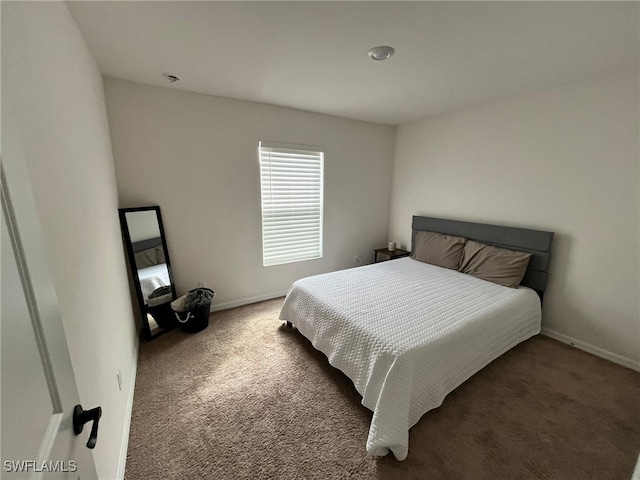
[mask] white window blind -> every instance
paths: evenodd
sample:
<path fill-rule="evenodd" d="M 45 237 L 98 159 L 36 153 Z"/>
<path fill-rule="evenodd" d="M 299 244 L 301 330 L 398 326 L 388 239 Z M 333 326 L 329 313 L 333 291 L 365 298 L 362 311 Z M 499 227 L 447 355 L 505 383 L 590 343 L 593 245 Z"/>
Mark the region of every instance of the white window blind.
<path fill-rule="evenodd" d="M 259 160 L 260 166 L 262 211 L 263 266 L 269 266 L 322 258 L 323 182 L 324 152 L 316 150 L 311 150 L 297 146 L 259 143 Z"/>

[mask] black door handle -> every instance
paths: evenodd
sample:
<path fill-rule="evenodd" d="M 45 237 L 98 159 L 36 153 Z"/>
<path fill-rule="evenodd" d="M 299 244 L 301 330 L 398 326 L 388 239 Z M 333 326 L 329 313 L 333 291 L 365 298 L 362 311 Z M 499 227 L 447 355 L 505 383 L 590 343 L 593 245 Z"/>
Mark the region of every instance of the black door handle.
<path fill-rule="evenodd" d="M 97 407 L 90 410 L 83 410 L 82 405 L 76 405 L 73 414 L 73 426 L 74 432 L 77 436 L 82 432 L 84 424 L 90 421 L 93 421 L 89 439 L 86 445 L 88 449 L 92 449 L 96 446 L 97 438 L 98 424 L 102 414 L 101 407 Z"/>

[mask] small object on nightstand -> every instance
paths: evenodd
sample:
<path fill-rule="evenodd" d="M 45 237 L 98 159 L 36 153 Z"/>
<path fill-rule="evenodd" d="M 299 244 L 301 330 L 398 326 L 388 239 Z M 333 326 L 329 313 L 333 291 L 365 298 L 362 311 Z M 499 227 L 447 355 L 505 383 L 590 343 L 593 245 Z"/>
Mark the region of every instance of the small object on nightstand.
<path fill-rule="evenodd" d="M 394 252 L 396 249 L 396 243 L 394 242 L 388 242 L 388 246 L 387 249 L 392 252 Z"/>
<path fill-rule="evenodd" d="M 384 255 L 388 257 L 387 261 L 388 260 L 409 256 L 411 252 L 397 248 L 394 250 L 390 250 L 387 248 L 374 249 L 374 263 L 378 263 L 378 255 Z"/>

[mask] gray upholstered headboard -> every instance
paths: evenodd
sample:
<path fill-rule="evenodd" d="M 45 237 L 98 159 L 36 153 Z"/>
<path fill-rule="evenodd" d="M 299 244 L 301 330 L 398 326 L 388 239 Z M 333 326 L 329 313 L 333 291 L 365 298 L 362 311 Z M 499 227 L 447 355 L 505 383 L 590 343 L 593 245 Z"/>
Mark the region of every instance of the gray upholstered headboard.
<path fill-rule="evenodd" d="M 428 231 L 464 237 L 475 241 L 508 249 L 522 251 L 532 254 L 527 270 L 521 284 L 529 287 L 541 293 L 545 290 L 547 283 L 551 249 L 554 232 L 542 231 L 511 227 L 418 216 L 413 216 L 412 227 L 412 254 L 414 250 L 415 236 L 418 231 Z"/>
<path fill-rule="evenodd" d="M 162 237 L 157 237 L 149 239 L 140 241 L 132 243 L 133 252 L 136 253 L 147 249 L 152 248 L 159 246 L 162 247 Z"/>

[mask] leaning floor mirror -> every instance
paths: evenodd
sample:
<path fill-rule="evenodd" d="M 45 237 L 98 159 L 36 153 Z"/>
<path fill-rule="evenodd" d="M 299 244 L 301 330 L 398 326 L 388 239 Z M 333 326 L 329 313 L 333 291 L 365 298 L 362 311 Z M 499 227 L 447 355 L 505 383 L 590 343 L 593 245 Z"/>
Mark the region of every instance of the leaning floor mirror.
<path fill-rule="evenodd" d="M 119 216 L 133 284 L 142 319 L 143 336 L 148 340 L 152 340 L 175 327 L 173 316 L 170 304 L 176 297 L 176 292 L 160 209 L 157 205 L 148 207 L 126 208 L 119 209 Z"/>

